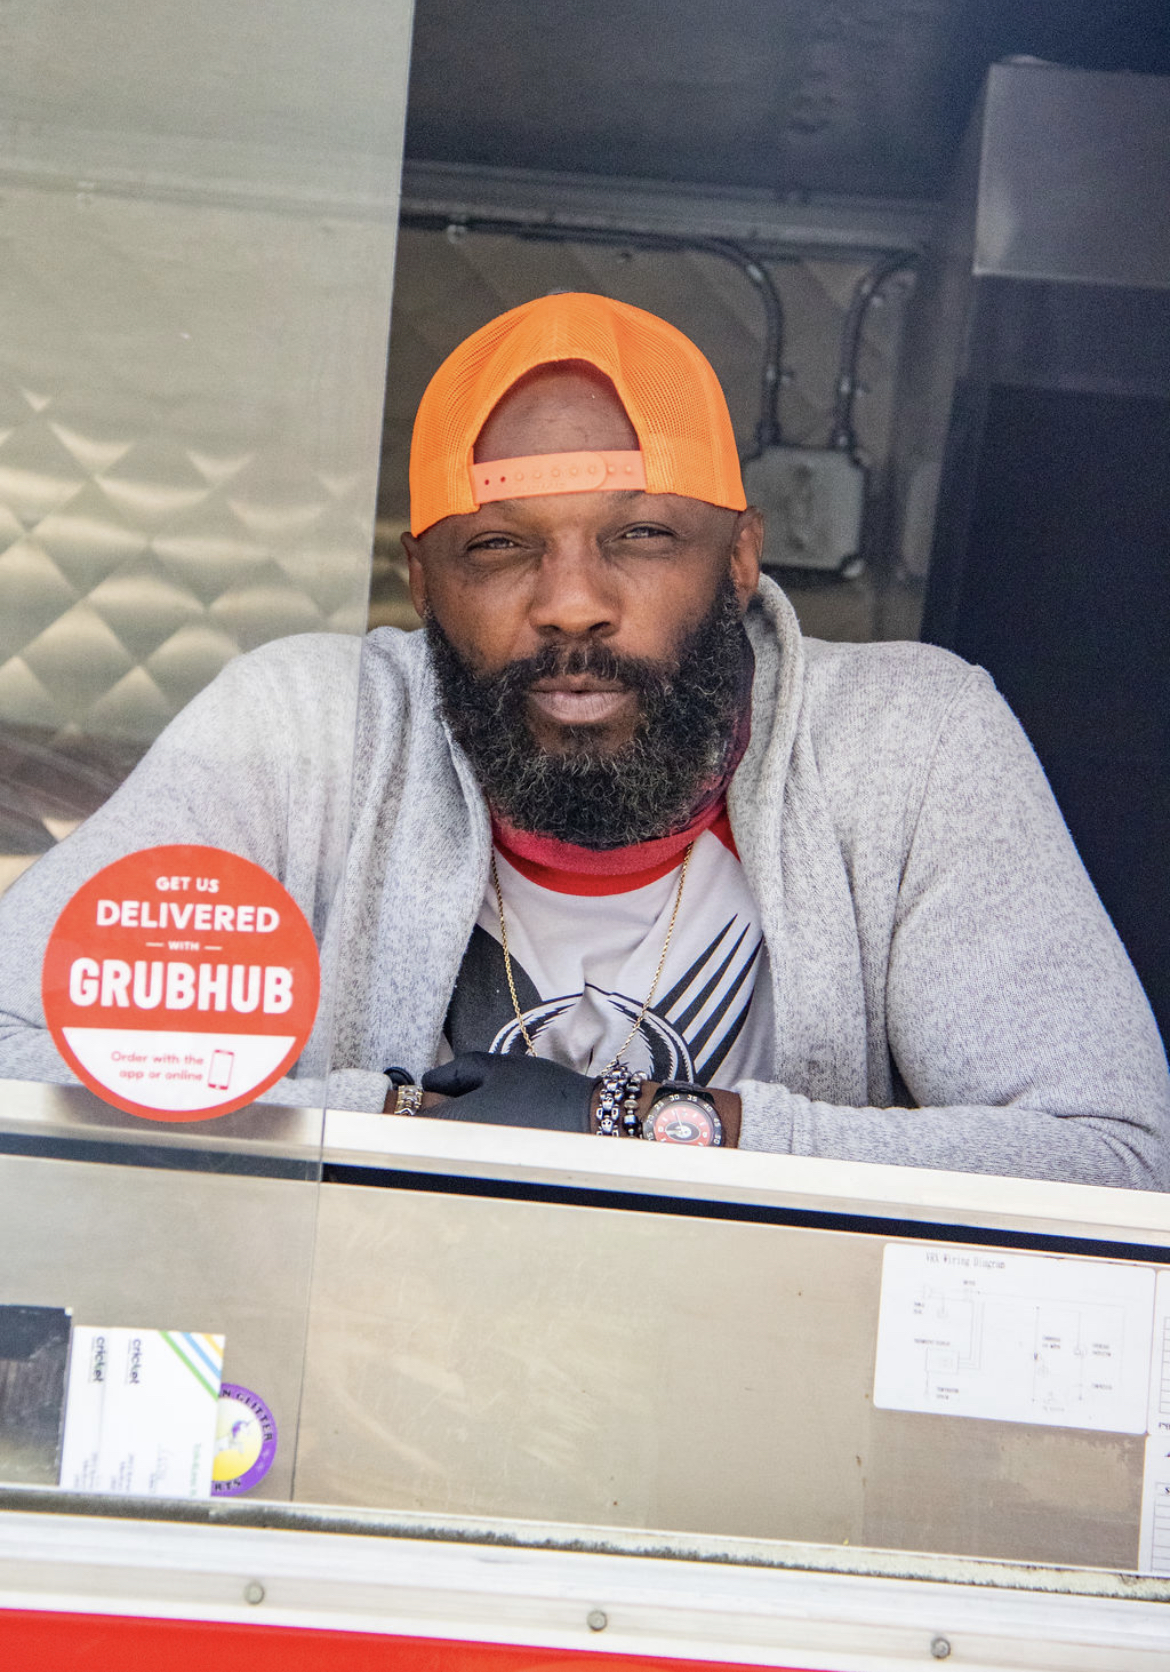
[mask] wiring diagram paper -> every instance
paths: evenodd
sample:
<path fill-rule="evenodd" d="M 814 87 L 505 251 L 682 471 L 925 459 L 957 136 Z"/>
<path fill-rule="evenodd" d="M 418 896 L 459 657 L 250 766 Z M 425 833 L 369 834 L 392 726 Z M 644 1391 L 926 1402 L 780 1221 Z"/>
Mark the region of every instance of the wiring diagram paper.
<path fill-rule="evenodd" d="M 1036 1255 L 956 1245 L 887 1244 L 884 1253 L 873 1403 L 880 1408 L 1134 1434 L 1147 1432 L 1155 1279 L 1153 1268 L 1060 1255 Z"/>
<path fill-rule="evenodd" d="M 1152 1360 L 1149 1385 L 1149 1426 L 1144 1465 L 1139 1563 L 1141 1571 L 1170 1576 L 1170 1270 L 1159 1268 L 1155 1298 Z"/>

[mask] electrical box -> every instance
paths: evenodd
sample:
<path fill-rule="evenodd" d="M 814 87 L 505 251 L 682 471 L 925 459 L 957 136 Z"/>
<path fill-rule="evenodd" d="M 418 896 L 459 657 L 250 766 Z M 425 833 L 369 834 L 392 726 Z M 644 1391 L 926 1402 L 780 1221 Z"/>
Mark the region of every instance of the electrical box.
<path fill-rule="evenodd" d="M 743 467 L 746 498 L 765 514 L 765 533 L 764 566 L 847 573 L 859 560 L 866 480 L 865 470 L 847 450 L 779 445 L 770 447 Z"/>

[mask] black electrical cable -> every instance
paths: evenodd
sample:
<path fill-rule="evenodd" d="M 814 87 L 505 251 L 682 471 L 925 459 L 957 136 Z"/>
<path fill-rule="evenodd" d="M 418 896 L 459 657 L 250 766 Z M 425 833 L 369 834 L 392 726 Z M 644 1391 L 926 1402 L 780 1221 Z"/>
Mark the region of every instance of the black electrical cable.
<path fill-rule="evenodd" d="M 919 252 L 904 249 L 884 259 L 863 275 L 854 288 L 842 330 L 841 350 L 829 446 L 854 453 L 857 445 L 854 422 L 854 407 L 858 384 L 858 364 L 862 332 L 869 307 L 882 287 L 895 273 L 916 263 Z"/>
<path fill-rule="evenodd" d="M 761 376 L 759 416 L 750 449 L 743 455 L 742 464 L 759 456 L 767 447 L 779 444 L 781 437 L 779 406 L 784 339 L 784 314 L 780 295 L 767 268 L 734 242 L 711 238 L 694 238 L 650 232 L 524 222 L 479 215 L 456 220 L 432 214 L 404 211 L 400 224 L 414 229 L 488 233 L 544 242 L 569 243 L 592 243 L 610 247 L 673 253 L 697 251 L 731 262 L 759 293 L 765 316 L 765 343 Z"/>

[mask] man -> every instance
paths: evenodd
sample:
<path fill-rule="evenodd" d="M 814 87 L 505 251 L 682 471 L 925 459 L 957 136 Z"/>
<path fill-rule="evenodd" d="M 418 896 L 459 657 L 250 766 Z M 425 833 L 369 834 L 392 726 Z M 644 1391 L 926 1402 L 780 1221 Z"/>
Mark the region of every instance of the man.
<path fill-rule="evenodd" d="M 661 320 L 596 296 L 549 296 L 492 321 L 448 358 L 422 399 L 412 449 L 411 585 L 425 634 L 372 633 L 363 662 L 344 905 L 335 905 L 321 863 L 344 836 L 350 715 L 344 640 L 290 639 L 235 662 L 172 726 L 106 808 L 14 888 L 4 907 L 6 940 L 26 953 L 6 975 L 10 1020 L 0 1071 L 59 1079 L 63 1069 L 39 1027 L 34 965 L 56 912 L 83 878 L 127 848 L 185 839 L 235 849 L 279 875 L 309 916 L 338 982 L 328 1101 L 344 1108 L 424 1108 L 436 1116 L 1141 1187 L 1166 1186 L 1170 1089 L 1157 1032 L 1133 973 L 1081 867 L 1032 753 L 985 674 L 927 646 L 805 643 L 783 594 L 758 576 L 761 518 L 745 505 L 729 418 L 713 372 L 694 346 Z M 321 1073 L 329 1041 L 320 1033 L 298 1072 Z"/>

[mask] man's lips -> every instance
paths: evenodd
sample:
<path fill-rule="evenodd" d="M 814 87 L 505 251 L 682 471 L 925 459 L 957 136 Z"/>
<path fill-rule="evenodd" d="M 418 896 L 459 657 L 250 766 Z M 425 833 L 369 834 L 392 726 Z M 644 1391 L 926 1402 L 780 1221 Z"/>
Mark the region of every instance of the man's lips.
<path fill-rule="evenodd" d="M 623 713 L 635 699 L 628 687 L 583 679 L 567 679 L 558 681 L 540 681 L 530 689 L 529 700 L 539 715 L 560 724 L 598 724 L 613 720 Z"/>

